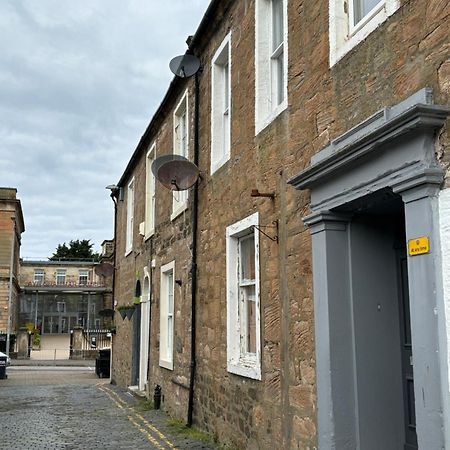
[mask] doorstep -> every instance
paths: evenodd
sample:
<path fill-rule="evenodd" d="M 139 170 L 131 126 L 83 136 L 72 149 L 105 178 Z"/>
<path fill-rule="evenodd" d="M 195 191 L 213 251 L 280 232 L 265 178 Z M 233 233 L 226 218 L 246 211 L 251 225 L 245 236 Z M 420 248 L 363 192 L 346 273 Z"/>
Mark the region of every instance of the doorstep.
<path fill-rule="evenodd" d="M 146 399 L 147 398 L 146 393 L 147 392 L 139 390 L 139 386 L 128 386 L 127 389 L 127 391 L 138 398 L 142 398 Z"/>

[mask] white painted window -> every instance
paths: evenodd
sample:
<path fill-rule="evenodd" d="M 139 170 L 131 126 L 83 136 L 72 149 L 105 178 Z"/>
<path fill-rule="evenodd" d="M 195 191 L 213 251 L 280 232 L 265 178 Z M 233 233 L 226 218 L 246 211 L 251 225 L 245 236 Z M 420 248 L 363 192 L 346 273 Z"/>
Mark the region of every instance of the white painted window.
<path fill-rule="evenodd" d="M 256 213 L 226 228 L 227 295 L 227 370 L 232 373 L 255 379 L 261 379 L 260 299 L 259 252 L 259 234 L 253 227 L 259 223 L 259 214 Z"/>
<path fill-rule="evenodd" d="M 347 53 L 366 38 L 372 32 L 399 8 L 400 4 L 399 0 L 329 0 L 329 18 L 330 30 L 329 34 L 330 44 L 330 66 L 332 66 Z"/>
<path fill-rule="evenodd" d="M 188 158 L 188 144 L 189 140 L 188 129 L 188 95 L 186 91 L 176 108 L 173 117 L 173 153 Z M 173 191 L 172 210 L 171 221 L 187 208 L 188 192 L 187 190 L 183 191 Z"/>
<path fill-rule="evenodd" d="M 288 42 L 287 9 L 287 0 L 256 0 L 255 16 L 256 30 L 255 41 L 256 66 L 255 124 L 257 134 L 287 107 L 287 59 L 288 51 L 287 46 Z"/>
<path fill-rule="evenodd" d="M 42 285 L 44 282 L 44 270 L 42 269 L 35 269 L 34 272 L 34 284 L 38 285 Z"/>
<path fill-rule="evenodd" d="M 145 239 L 147 239 L 153 235 L 155 227 L 155 219 L 156 197 L 156 191 L 155 178 L 152 172 L 151 168 L 152 164 L 155 159 L 156 155 L 156 147 L 154 143 L 150 149 L 147 153 L 146 160 L 146 191 L 145 214 Z"/>
<path fill-rule="evenodd" d="M 223 165 L 230 157 L 231 91 L 230 78 L 231 80 L 231 34 L 228 34 L 214 55 L 212 62 L 212 78 L 211 82 L 212 86 L 211 125 L 211 174 Z"/>
<path fill-rule="evenodd" d="M 134 214 L 134 176 L 128 185 L 127 192 L 127 209 L 126 232 L 126 240 L 125 255 L 128 255 L 132 251 L 133 243 Z"/>
<path fill-rule="evenodd" d="M 61 285 L 65 284 L 66 280 L 66 270 L 62 269 L 58 269 L 56 272 L 56 283 L 57 285 Z"/>
<path fill-rule="evenodd" d="M 160 346 L 159 365 L 168 369 L 173 370 L 173 352 L 174 330 L 174 288 L 175 264 L 173 260 L 172 262 L 161 267 L 160 308 Z"/>
<path fill-rule="evenodd" d="M 88 283 L 89 279 L 89 271 L 87 270 L 79 270 L 79 284 L 81 285 L 85 285 Z"/>

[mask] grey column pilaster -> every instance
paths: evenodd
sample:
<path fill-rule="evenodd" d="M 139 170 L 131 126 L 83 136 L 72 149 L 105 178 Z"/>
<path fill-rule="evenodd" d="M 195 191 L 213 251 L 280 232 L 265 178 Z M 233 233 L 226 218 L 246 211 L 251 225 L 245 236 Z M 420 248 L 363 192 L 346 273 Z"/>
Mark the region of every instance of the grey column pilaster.
<path fill-rule="evenodd" d="M 416 407 L 416 423 L 419 449 L 440 450 L 445 448 L 445 431 L 443 427 L 443 410 L 448 408 L 448 383 L 444 370 L 447 354 L 447 347 L 445 331 L 445 317 L 442 287 L 440 243 L 438 226 L 439 222 L 438 199 L 439 185 L 442 180 L 442 172 L 434 169 L 433 172 L 393 187 L 394 191 L 401 195 L 405 205 L 406 236 L 407 240 L 425 236 L 429 238 L 430 253 L 408 257 L 408 271 L 414 377 L 414 388 Z"/>
<path fill-rule="evenodd" d="M 315 324 L 316 353 L 321 355 L 316 361 L 317 392 L 318 396 L 318 437 L 320 449 L 357 449 L 356 408 L 354 385 L 355 387 L 353 352 L 349 351 L 353 344 L 353 332 L 351 306 L 351 295 L 349 283 L 349 267 L 348 216 L 334 214 L 327 211 L 308 216 L 304 221 L 310 228 L 312 239 Z"/>

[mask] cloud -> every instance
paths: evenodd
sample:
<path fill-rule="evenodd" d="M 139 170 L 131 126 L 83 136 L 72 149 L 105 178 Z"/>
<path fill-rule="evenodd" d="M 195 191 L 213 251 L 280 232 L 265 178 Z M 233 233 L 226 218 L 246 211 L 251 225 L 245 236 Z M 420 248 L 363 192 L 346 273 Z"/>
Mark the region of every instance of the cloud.
<path fill-rule="evenodd" d="M 0 27 L 4 44 L 0 61 L 0 186 L 16 187 L 23 206 L 26 228 L 22 243 L 22 256 L 49 257 L 59 243 L 73 239 L 92 239 L 98 250 L 102 240 L 113 237 L 113 206 L 105 186 L 117 181 L 172 79 L 167 63 L 172 57 L 185 51 L 187 35 L 194 33 L 208 4 L 208 0 L 162 2 L 155 0 L 80 0 L 76 2 L 65 0 L 5 0 L 0 3 Z"/>

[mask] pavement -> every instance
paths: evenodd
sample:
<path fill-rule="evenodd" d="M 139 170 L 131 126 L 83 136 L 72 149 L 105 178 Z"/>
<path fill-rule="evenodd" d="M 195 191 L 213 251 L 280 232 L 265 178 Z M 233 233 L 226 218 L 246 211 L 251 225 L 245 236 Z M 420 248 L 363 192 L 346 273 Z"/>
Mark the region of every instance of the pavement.
<path fill-rule="evenodd" d="M 185 449 L 212 450 L 217 448 L 213 443 L 188 436 L 184 430 L 170 425 L 168 416 L 162 411 L 148 409 L 148 403 L 138 399 L 126 391 L 110 384 L 108 380 L 97 378 L 93 366 L 29 366 L 13 365 L 7 368 L 8 379 L 0 380 L 0 450 L 74 450 L 115 449 L 119 450 L 168 449 Z"/>
<path fill-rule="evenodd" d="M 69 367 L 95 367 L 95 360 L 83 360 L 61 359 L 48 359 L 44 360 L 36 359 L 11 359 L 11 366 L 31 366 L 36 367 L 40 366 L 51 367 L 55 366 L 60 367 L 68 366 Z"/>

